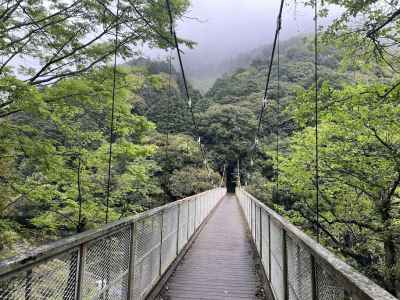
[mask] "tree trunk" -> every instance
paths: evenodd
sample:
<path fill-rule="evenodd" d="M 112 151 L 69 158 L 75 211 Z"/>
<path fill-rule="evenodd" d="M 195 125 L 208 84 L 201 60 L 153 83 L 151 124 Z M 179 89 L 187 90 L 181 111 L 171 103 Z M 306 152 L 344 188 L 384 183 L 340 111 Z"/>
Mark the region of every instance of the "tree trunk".
<path fill-rule="evenodd" d="M 386 236 L 384 243 L 385 264 L 388 274 L 386 280 L 386 284 L 389 291 L 399 298 L 400 296 L 400 282 L 396 270 L 396 263 L 398 258 L 396 246 L 393 235 L 391 233 Z"/>
<path fill-rule="evenodd" d="M 237 174 L 235 174 L 236 164 L 236 162 L 229 162 L 226 169 L 227 187 L 227 192 L 229 193 L 233 193 L 235 192 L 236 184 L 236 180 Z"/>
<path fill-rule="evenodd" d="M 392 222 L 391 208 L 392 203 L 391 199 L 393 194 L 397 187 L 400 181 L 400 175 L 398 175 L 397 179 L 393 181 L 389 187 L 388 192 L 384 191 L 381 194 L 381 206 L 380 210 L 382 218 L 382 222 L 387 230 L 384 234 L 385 234 L 384 245 L 384 250 L 385 276 L 385 283 L 387 290 L 398 297 L 399 297 L 400 293 L 398 273 L 396 267 L 398 256 L 396 244 L 394 240 L 394 236 L 390 229 Z"/>

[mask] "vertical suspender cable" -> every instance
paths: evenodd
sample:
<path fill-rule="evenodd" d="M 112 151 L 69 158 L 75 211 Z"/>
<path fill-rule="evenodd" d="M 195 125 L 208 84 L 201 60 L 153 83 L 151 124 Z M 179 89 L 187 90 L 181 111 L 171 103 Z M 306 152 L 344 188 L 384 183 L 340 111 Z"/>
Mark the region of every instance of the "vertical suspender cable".
<path fill-rule="evenodd" d="M 201 143 L 198 126 L 195 118 L 188 86 L 182 60 L 181 53 L 178 40 L 176 34 L 173 23 L 174 23 L 172 13 L 170 1 L 166 0 L 166 3 L 170 21 L 170 28 L 171 36 L 173 37 L 174 45 L 176 49 L 181 72 L 188 104 L 188 109 L 189 109 L 195 133 L 199 139 L 199 147 L 205 166 L 207 172 L 212 185 L 214 185 L 212 178 L 210 176 L 210 170 L 207 163 L 207 157 L 206 150 Z"/>
<path fill-rule="evenodd" d="M 111 177 L 112 155 L 114 139 L 115 106 L 116 90 L 116 76 L 117 60 L 118 44 L 119 10 L 120 2 L 117 0 L 116 15 L 116 26 L 115 30 L 114 49 L 113 75 L 112 94 L 112 103 L 111 112 L 110 131 L 109 142 L 108 165 L 108 176 L 107 180 L 106 201 L 106 212 L 105 223 L 108 223 L 109 215 L 109 204 L 111 184 Z"/>
<path fill-rule="evenodd" d="M 277 110 L 276 117 L 277 115 L 276 124 L 276 168 L 275 173 L 276 179 L 276 199 L 280 198 L 279 197 L 279 134 L 280 134 L 279 130 L 280 122 L 279 123 L 280 117 L 279 119 L 280 113 L 280 41 L 279 36 L 278 34 L 277 51 Z"/>
<path fill-rule="evenodd" d="M 270 58 L 268 71 L 267 72 L 267 76 L 264 94 L 264 98 L 263 98 L 260 112 L 258 118 L 258 123 L 256 133 L 254 139 L 254 143 L 251 148 L 249 152 L 250 152 L 250 159 L 252 162 L 253 156 L 253 152 L 254 152 L 256 148 L 258 143 L 258 139 L 260 134 L 263 117 L 266 107 L 270 81 L 274 58 L 276 49 L 278 36 L 280 31 L 282 27 L 282 15 L 284 3 L 284 0 L 281 0 L 279 11 L 277 19 L 277 25 L 274 37 L 274 39 L 271 56 Z"/>
<path fill-rule="evenodd" d="M 82 219 L 82 202 L 81 183 L 81 153 L 79 153 L 78 156 L 78 161 L 77 180 L 78 198 L 79 211 L 78 212 L 78 222 L 77 231 L 78 233 L 82 232 L 83 228 Z"/>
<path fill-rule="evenodd" d="M 167 166 L 167 174 L 165 178 L 165 181 L 166 187 L 169 191 L 170 180 L 169 175 L 170 171 L 168 167 L 169 167 L 169 143 L 170 121 L 171 121 L 170 114 L 170 109 L 172 93 L 171 86 L 172 66 L 172 54 L 170 50 L 169 57 L 169 69 L 168 90 L 168 95 L 167 100 L 168 98 L 167 105 L 167 124 L 166 137 L 165 154 L 165 158 Z M 165 199 L 164 204 L 168 203 L 167 202 L 167 193 L 165 193 Z"/>
<path fill-rule="evenodd" d="M 316 212 L 317 234 L 317 239 L 319 243 L 320 237 L 319 212 L 319 146 L 318 142 L 319 142 L 318 120 L 319 116 L 318 97 L 318 11 L 317 0 L 315 0 L 314 11 L 314 63 L 315 97 L 315 105 L 314 109 L 315 117 L 314 115 L 315 121 L 315 173 L 316 195 Z"/>
<path fill-rule="evenodd" d="M 280 6 L 279 12 L 277 20 L 277 26 L 274 38 L 274 40 L 269 66 L 264 94 L 264 97 L 263 102 L 261 107 L 261 111 L 259 117 L 257 131 L 257 137 L 260 132 L 263 115 L 264 112 L 266 107 L 266 103 L 270 81 L 274 57 L 279 33 L 282 27 L 282 14 L 283 10 L 284 0 L 282 0 Z"/>

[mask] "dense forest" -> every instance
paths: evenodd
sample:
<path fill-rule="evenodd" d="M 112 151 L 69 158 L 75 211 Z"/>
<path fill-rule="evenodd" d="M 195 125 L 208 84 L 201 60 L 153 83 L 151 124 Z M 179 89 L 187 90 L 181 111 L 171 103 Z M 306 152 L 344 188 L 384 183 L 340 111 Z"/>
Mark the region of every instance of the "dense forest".
<path fill-rule="evenodd" d="M 70 6 L 56 0 L 47 12 L 43 1 L 27 2 L 23 7 L 11 5 L 0 9 L 1 26 L 0 115 L 0 257 L 8 257 L 29 247 L 103 225 L 108 211 L 110 220 L 116 220 L 205 190 L 219 184 L 224 174 L 230 183 L 237 179 L 254 195 L 314 237 L 321 230 L 321 243 L 395 295 L 400 296 L 400 135 L 400 77 L 398 72 L 399 14 L 397 2 L 326 0 L 343 8 L 343 14 L 320 33 L 318 53 L 319 155 L 320 215 L 316 218 L 315 171 L 315 130 L 314 39 L 309 35 L 280 41 L 278 59 L 274 60 L 267 109 L 261 125 L 261 136 L 253 157 L 249 158 L 249 148 L 253 144 L 271 50 L 270 45 L 238 58 L 236 63 L 240 68 L 227 72 L 205 93 L 189 87 L 202 145 L 206 146 L 211 173 L 207 173 L 190 118 L 181 74 L 176 70 L 177 62 L 170 53 L 165 61 L 153 61 L 138 57 L 133 45 L 143 42 L 168 50 L 169 26 L 163 1 L 141 2 L 121 1 L 122 21 L 116 21 L 114 12 L 98 2 L 76 1 Z M 110 108 L 115 103 L 115 131 L 111 138 L 113 144 L 110 200 L 105 204 L 111 117 Z M 112 31 L 118 28 L 120 37 L 117 54 L 125 60 L 114 71 L 110 63 L 115 48 Z M 176 18 L 180 18 L 188 7 L 189 2 L 177 0 L 172 2 Z M 14 58 L 28 56 L 35 60 L 34 67 L 17 67 Z M 180 40 L 191 48 L 193 42 Z M 327 12 L 324 6 L 319 13 L 324 16 Z M 95 31 L 93 24 L 105 30 Z"/>

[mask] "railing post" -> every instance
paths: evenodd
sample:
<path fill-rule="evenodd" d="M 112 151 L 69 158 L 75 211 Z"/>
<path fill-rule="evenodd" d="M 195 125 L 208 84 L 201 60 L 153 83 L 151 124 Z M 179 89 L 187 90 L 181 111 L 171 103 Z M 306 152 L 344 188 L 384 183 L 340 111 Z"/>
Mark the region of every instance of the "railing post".
<path fill-rule="evenodd" d="M 271 266 L 271 233 L 271 218 L 269 214 L 268 215 L 268 258 L 269 256 L 268 262 L 269 276 L 269 280 L 272 281 Z"/>
<path fill-rule="evenodd" d="M 77 279 L 77 292 L 76 299 L 79 300 L 83 299 L 83 290 L 82 290 L 84 275 L 85 265 L 87 248 L 86 250 L 86 244 L 81 244 L 79 250 L 79 261 Z"/>
<path fill-rule="evenodd" d="M 25 283 L 25 300 L 29 300 L 31 299 L 32 285 L 32 270 L 28 270 L 26 274 Z"/>
<path fill-rule="evenodd" d="M 67 283 L 64 289 L 64 292 L 63 299 L 68 299 L 72 293 L 75 297 L 76 296 L 77 288 L 77 276 L 79 257 L 79 253 L 78 251 L 74 251 L 70 253 L 70 257 L 68 275 Z"/>
<path fill-rule="evenodd" d="M 164 210 L 162 210 L 161 213 L 161 222 L 160 239 L 160 249 L 159 266 L 159 275 L 161 278 L 162 274 L 162 261 L 163 243 L 163 236 L 164 218 Z"/>
<path fill-rule="evenodd" d="M 179 253 L 179 245 L 180 229 L 180 208 L 181 204 L 179 203 L 178 202 L 177 209 L 177 233 L 176 250 L 176 254 L 178 257 Z"/>
<path fill-rule="evenodd" d="M 135 261 L 136 241 L 136 224 L 135 222 L 131 224 L 131 237 L 130 246 L 129 259 L 128 280 L 128 295 L 127 299 L 129 300 L 133 300 L 134 298 L 134 275 Z"/>
<path fill-rule="evenodd" d="M 194 199 L 194 229 L 193 234 L 196 231 L 197 227 L 197 205 L 198 199 L 196 196 Z"/>
<path fill-rule="evenodd" d="M 284 294 L 284 298 L 285 300 L 289 300 L 289 291 L 288 272 L 288 264 L 287 245 L 287 234 L 285 230 L 283 228 L 282 231 L 282 248 L 283 254 L 282 252 L 283 258 L 283 274 Z"/>
<path fill-rule="evenodd" d="M 190 201 L 188 200 L 186 200 L 187 204 L 187 211 L 188 209 L 187 214 L 187 241 L 189 240 L 189 236 L 190 224 L 191 223 L 190 220 Z"/>
<path fill-rule="evenodd" d="M 262 222 L 263 224 L 262 219 L 262 209 L 263 208 L 259 207 L 259 223 L 260 221 L 259 228 L 260 228 L 259 231 L 259 254 L 261 259 L 263 258 L 262 243 Z"/>
<path fill-rule="evenodd" d="M 318 300 L 318 292 L 317 275 L 316 264 L 314 256 L 311 254 L 310 253 L 311 263 L 311 277 L 312 295 L 312 300 Z"/>
<path fill-rule="evenodd" d="M 250 201 L 250 230 L 252 237 L 253 235 L 253 229 L 254 231 L 253 224 L 253 202 L 251 198 Z"/>

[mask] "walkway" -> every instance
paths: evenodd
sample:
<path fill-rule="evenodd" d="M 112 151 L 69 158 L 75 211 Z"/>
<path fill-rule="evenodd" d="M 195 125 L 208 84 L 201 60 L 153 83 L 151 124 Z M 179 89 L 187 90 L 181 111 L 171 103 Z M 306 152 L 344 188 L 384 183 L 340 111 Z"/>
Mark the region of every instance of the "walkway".
<path fill-rule="evenodd" d="M 241 213 L 239 205 L 234 195 L 227 195 L 223 200 L 201 232 L 188 252 L 178 266 L 175 272 L 168 281 L 161 294 L 161 299 L 210 299 L 214 300 L 227 299 L 261 299 L 256 297 L 260 283 L 256 273 L 254 255 L 246 229 L 246 223 Z"/>

